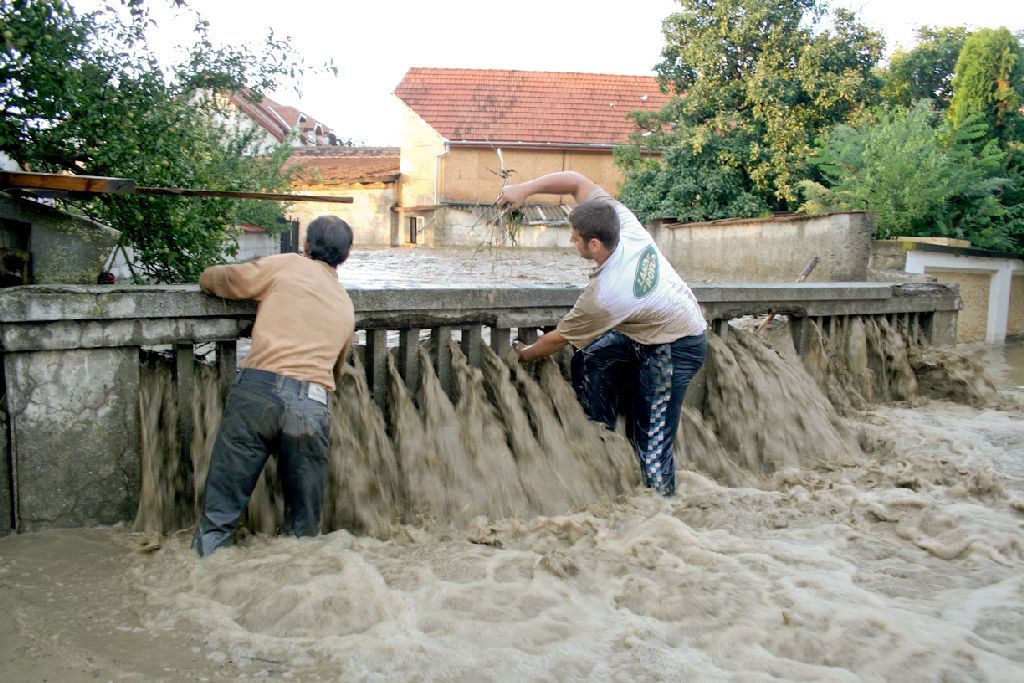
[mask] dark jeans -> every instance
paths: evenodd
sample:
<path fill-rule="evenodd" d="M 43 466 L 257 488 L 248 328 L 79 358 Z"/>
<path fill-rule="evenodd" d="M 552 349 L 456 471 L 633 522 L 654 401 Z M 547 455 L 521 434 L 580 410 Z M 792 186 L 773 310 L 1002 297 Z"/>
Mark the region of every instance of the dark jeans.
<path fill-rule="evenodd" d="M 627 433 L 634 446 L 640 463 L 645 485 L 654 488 L 663 495 L 670 496 L 675 493 L 675 469 L 673 442 L 678 428 L 681 405 L 690 381 L 704 362 L 707 346 L 705 333 L 684 337 L 669 343 L 657 345 L 644 345 L 613 329 L 573 355 L 571 367 L 572 383 L 587 416 L 592 420 L 603 423 L 609 430 L 614 430 L 620 410 L 627 415 Z"/>
<path fill-rule="evenodd" d="M 201 555 L 206 555 L 221 547 L 231 545 L 239 519 L 247 504 L 270 453 L 278 455 L 278 471 L 284 498 L 284 533 L 299 536 L 312 536 L 318 533 L 328 465 L 331 416 L 328 404 L 310 397 L 310 383 L 262 370 L 242 369 L 228 395 L 220 428 L 214 445 L 206 484 L 204 504 L 193 545 Z M 314 395 L 327 396 L 315 386 Z"/>

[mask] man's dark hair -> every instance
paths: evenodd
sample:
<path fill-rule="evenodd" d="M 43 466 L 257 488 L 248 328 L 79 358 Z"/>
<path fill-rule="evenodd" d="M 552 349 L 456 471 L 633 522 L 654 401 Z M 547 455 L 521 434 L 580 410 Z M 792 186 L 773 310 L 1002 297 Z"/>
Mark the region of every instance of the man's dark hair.
<path fill-rule="evenodd" d="M 353 240 L 352 230 L 348 223 L 336 216 L 330 215 L 325 215 L 317 218 L 308 225 L 306 235 L 310 247 L 309 256 L 314 259 L 322 261 L 334 267 L 340 265 L 348 258 Z"/>
<path fill-rule="evenodd" d="M 585 241 L 595 238 L 602 242 L 609 250 L 613 250 L 618 244 L 620 227 L 618 217 L 614 207 L 608 200 L 599 198 L 584 202 L 575 207 L 569 215 L 568 219 L 571 225 Z"/>

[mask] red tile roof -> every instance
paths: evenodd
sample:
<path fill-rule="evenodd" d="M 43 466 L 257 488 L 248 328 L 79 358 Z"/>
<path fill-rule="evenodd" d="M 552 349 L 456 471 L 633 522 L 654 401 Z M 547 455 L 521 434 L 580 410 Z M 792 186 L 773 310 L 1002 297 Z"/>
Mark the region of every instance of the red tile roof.
<path fill-rule="evenodd" d="M 279 142 L 284 141 L 289 131 L 287 124 L 268 107 L 264 106 L 265 99 L 258 102 L 248 92 L 240 91 L 232 94 L 231 101 L 241 111 L 266 130 Z"/>
<path fill-rule="evenodd" d="M 655 77 L 580 73 L 428 68 L 411 68 L 395 90 L 395 95 L 447 140 L 501 143 L 612 145 L 624 143 L 637 126 L 626 115 L 633 110 L 656 111 L 669 101 L 670 96 L 662 93 Z"/>
<path fill-rule="evenodd" d="M 231 100 L 238 108 L 271 134 L 278 142 L 283 142 L 292 131 L 298 129 L 300 133 L 300 144 L 305 145 L 319 145 L 332 144 L 332 136 L 330 128 L 296 108 L 281 104 L 265 96 L 259 99 L 248 91 L 239 91 L 232 94 Z"/>
<path fill-rule="evenodd" d="M 322 146 L 320 147 L 298 148 L 286 162 L 285 168 L 300 167 L 293 180 L 293 187 L 316 185 L 341 185 L 357 183 L 382 182 L 395 181 L 399 175 L 400 161 L 400 149 L 392 147 L 366 147 Z"/>

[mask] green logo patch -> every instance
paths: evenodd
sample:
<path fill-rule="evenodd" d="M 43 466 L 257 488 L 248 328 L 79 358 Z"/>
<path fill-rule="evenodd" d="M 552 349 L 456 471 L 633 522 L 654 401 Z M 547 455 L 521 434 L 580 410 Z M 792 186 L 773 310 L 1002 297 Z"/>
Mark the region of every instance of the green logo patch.
<path fill-rule="evenodd" d="M 633 293 L 635 298 L 642 299 L 651 293 L 658 283 L 659 275 L 659 265 L 656 248 L 652 245 L 647 247 L 642 253 L 638 261 L 633 284 Z"/>

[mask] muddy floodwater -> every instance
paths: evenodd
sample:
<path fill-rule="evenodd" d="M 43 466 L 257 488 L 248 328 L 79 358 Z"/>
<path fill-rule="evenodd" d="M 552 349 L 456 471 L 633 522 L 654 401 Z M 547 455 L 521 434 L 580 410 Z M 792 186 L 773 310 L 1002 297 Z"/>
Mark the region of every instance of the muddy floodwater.
<path fill-rule="evenodd" d="M 396 286 L 400 287 L 442 285 L 479 287 L 497 284 L 557 284 L 585 286 L 593 263 L 581 258 L 574 247 L 569 246 L 567 234 L 565 248 L 523 250 L 482 246 L 478 248 L 411 248 L 354 250 L 349 260 L 339 268 L 339 280 L 346 285 Z"/>
<path fill-rule="evenodd" d="M 766 341 L 738 329 L 727 341 L 713 340 L 708 414 L 684 413 L 677 495 L 669 500 L 636 488 L 632 457 L 618 435 L 589 430 L 554 364 L 528 373 L 486 353 L 481 371 L 455 361 L 460 398 L 449 402 L 428 372 L 417 396 L 400 395 L 396 376 L 388 426 L 368 408 L 364 384 L 353 381 L 342 387 L 325 524 L 332 532 L 301 541 L 257 532 L 275 519 L 274 497 L 263 491 L 240 544 L 200 561 L 189 548 L 188 499 L 161 478 L 160 453 L 178 450 L 154 417 L 147 446 L 148 488 L 136 523 L 114 528 L 51 531 L 0 538 L 0 680 L 7 681 L 965 681 L 1024 681 L 1024 347 L 964 347 L 961 354 L 985 367 L 996 387 L 949 400 L 927 396 L 922 360 L 894 345 L 892 376 L 884 386 L 843 370 L 816 382 L 779 333 Z M 421 286 L 440 281 L 585 284 L 588 264 L 566 251 L 410 250 L 357 251 L 341 272 L 341 282 Z M 192 406 L 199 419 L 193 451 L 202 451 L 219 415 L 213 398 L 199 396 Z M 166 410 L 167 380 L 155 370 L 148 377 L 143 412 Z M 846 333 L 875 345 L 899 341 L 895 331 L 859 320 Z"/>

